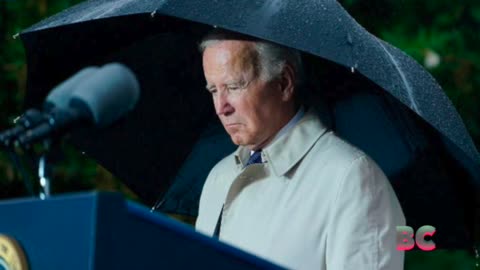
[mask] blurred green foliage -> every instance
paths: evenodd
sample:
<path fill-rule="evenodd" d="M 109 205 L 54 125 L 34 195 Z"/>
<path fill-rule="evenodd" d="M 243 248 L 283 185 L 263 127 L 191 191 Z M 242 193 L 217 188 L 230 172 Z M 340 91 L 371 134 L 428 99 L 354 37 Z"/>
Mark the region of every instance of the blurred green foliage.
<path fill-rule="evenodd" d="M 401 49 L 425 66 L 441 85 L 459 112 L 478 148 L 480 142 L 480 51 L 477 47 L 480 43 L 480 1 L 476 0 L 453 1 L 437 0 L 344 0 L 339 2 L 369 31 Z M 25 56 L 21 40 L 13 36 L 29 26 L 45 18 L 81 1 L 77 0 L 0 0 L 0 131 L 10 126 L 14 117 L 23 112 L 22 103 L 26 87 L 26 71 Z M 94 189 L 118 190 L 132 197 L 136 197 L 109 173 L 94 162 L 68 146 L 64 146 L 64 154 L 55 171 L 54 192 L 61 192 Z M 406 253 L 406 269 L 475 269 L 472 255 L 462 251 L 440 251 L 428 252 L 412 251 Z M 5 152 L 0 150 L 0 198 L 23 196 L 26 192 L 20 176 L 13 167 Z"/>
<path fill-rule="evenodd" d="M 371 32 L 407 53 L 425 66 L 441 85 L 463 119 L 478 149 L 480 145 L 480 78 L 480 52 L 478 48 L 480 41 L 480 1 L 474 0 L 455 1 L 435 0 L 422 1 L 404 0 L 388 0 L 384 1 L 374 0 L 346 0 L 340 1 L 359 23 Z"/>
<path fill-rule="evenodd" d="M 55 1 L 39 0 L 0 0 L 0 103 L 1 107 L 0 122 L 0 131 L 10 127 L 14 119 L 23 112 L 23 99 L 25 95 L 27 70 L 25 54 L 22 43 L 17 34 L 29 26 L 41 20 L 80 2 L 79 0 L 59 0 Z M 53 176 L 54 181 L 52 189 L 54 193 L 97 189 L 119 191 L 136 200 L 136 196 L 106 170 L 68 145 L 62 145 L 63 152 L 54 167 Z M 0 151 L 0 198 L 24 196 L 27 194 L 20 175 L 13 165 L 5 151 Z"/>

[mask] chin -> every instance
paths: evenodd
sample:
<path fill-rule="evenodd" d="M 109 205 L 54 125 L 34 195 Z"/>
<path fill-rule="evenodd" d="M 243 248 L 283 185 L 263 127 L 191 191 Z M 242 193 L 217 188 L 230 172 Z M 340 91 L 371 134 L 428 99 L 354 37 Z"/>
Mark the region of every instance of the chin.
<path fill-rule="evenodd" d="M 231 139 L 234 144 L 239 146 L 242 145 L 241 140 L 239 140 L 233 137 L 231 137 Z"/>
<path fill-rule="evenodd" d="M 248 145 L 248 141 L 241 137 L 237 135 L 238 136 L 234 135 L 231 135 L 231 139 L 234 144 L 237 145 L 241 146 Z"/>

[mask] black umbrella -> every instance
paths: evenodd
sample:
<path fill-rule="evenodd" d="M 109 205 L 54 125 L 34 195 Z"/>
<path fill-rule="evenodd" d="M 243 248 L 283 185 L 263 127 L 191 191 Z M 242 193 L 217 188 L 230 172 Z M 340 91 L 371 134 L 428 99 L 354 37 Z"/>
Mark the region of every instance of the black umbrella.
<path fill-rule="evenodd" d="M 459 115 L 432 76 L 412 59 L 396 48 L 368 33 L 334 0 L 255 1 L 143 0 L 95 1 L 91 0 L 68 9 L 33 26 L 20 34 L 26 48 L 28 64 L 27 106 L 37 105 L 54 85 L 86 65 L 99 64 L 115 60 L 128 64 L 138 75 L 142 89 L 142 96 L 137 109 L 122 122 L 107 130 L 92 135 L 85 131 L 74 134 L 74 143 L 123 180 L 147 202 L 151 203 L 174 182 L 158 205 L 163 210 L 195 215 L 200 189 L 209 170 L 217 161 L 234 149 L 216 120 L 210 98 L 203 89 L 205 84 L 201 69 L 201 59 L 196 47 L 201 36 L 215 26 L 268 40 L 303 51 L 311 96 L 322 98 L 312 104 L 323 111 L 322 117 L 339 134 L 371 155 L 387 173 L 398 195 L 410 224 L 422 226 L 422 222 L 444 225 L 463 242 L 463 226 L 453 223 L 467 216 L 457 212 L 455 208 L 470 203 L 474 195 L 459 197 L 456 188 L 467 188 L 457 183 L 480 184 L 480 157 Z M 454 211 L 452 221 L 442 221 L 444 208 Z M 437 228 L 440 235 L 443 228 Z"/>

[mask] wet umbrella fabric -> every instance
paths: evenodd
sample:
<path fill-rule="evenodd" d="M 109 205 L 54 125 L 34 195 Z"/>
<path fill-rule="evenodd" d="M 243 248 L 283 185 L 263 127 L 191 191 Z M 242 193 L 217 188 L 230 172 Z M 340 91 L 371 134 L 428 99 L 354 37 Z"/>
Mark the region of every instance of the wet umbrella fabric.
<path fill-rule="evenodd" d="M 199 39 L 212 25 L 258 37 L 301 50 L 308 56 L 318 56 L 346 67 L 345 76 L 368 79 L 376 85 L 366 83 L 345 97 L 334 93 L 329 112 L 324 119 L 342 136 L 368 153 L 378 162 L 391 178 L 414 177 L 406 174 L 403 168 L 425 163 L 419 162 L 419 149 L 428 144 L 430 149 L 446 145 L 449 157 L 455 158 L 468 172 L 464 177 L 479 180 L 479 155 L 458 114 L 435 80 L 418 64 L 399 50 L 368 33 L 335 1 L 220 1 L 188 0 L 140 1 L 125 0 L 121 1 L 87 1 L 40 22 L 21 33 L 28 59 L 27 105 L 39 104 L 45 95 L 55 84 L 86 65 L 99 64 L 114 60 L 123 62 L 131 67 L 139 77 L 143 92 L 138 108 L 126 119 L 109 130 L 90 135 L 86 132 L 75 134 L 74 142 L 108 169 L 123 180 L 150 204 L 176 180 L 161 204 L 164 210 L 179 211 L 182 199 L 173 199 L 196 183 L 194 198 L 185 213 L 195 215 L 200 185 L 196 182 L 204 178 L 210 167 L 233 149 L 215 118 L 209 97 L 205 91 L 200 58 L 196 48 Z M 429 142 L 433 136 L 422 135 L 429 127 L 425 122 L 439 132 L 439 142 Z M 396 191 L 419 182 L 392 181 Z M 351 123 L 364 123 L 361 127 L 367 133 L 360 136 Z M 444 186 L 448 190 L 447 184 L 439 180 L 424 185 Z M 207 144 L 209 152 L 207 156 L 191 149 L 205 149 Z M 427 159 L 430 152 L 422 150 L 421 159 Z M 187 168 L 197 167 L 208 168 L 199 172 Z M 376 129 L 381 131 L 378 138 L 372 135 Z M 360 118 L 364 121 L 354 121 L 351 117 Z M 338 92 L 334 83 L 330 88 Z M 383 120 L 378 116 L 387 113 Z M 210 134 L 211 138 L 199 135 Z M 409 109 L 400 106 L 399 102 Z"/>
<path fill-rule="evenodd" d="M 87 1 L 43 21 L 22 32 L 28 50 L 29 42 L 27 36 L 42 36 L 42 30 L 99 19 L 138 14 L 148 16 L 159 16 L 166 15 L 206 24 L 213 25 L 265 39 L 317 55 L 356 70 L 389 92 L 431 124 L 449 139 L 478 164 L 479 156 L 461 120 L 455 110 L 434 79 L 420 66 L 403 52 L 371 35 L 362 27 L 335 1 L 330 0 L 322 1 L 305 0 L 301 1 L 179 1 L 134 1 L 130 0 L 112 1 L 100 1 Z"/>

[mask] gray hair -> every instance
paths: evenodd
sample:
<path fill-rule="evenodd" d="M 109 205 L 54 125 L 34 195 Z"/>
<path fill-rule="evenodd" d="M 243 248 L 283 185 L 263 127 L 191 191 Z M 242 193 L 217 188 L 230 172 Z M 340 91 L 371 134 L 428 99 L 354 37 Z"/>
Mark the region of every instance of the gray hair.
<path fill-rule="evenodd" d="M 205 49 L 218 43 L 225 40 L 240 40 L 251 41 L 254 43 L 254 47 L 258 56 L 259 61 L 258 65 L 260 69 L 260 78 L 264 81 L 269 81 L 279 77 L 287 63 L 292 67 L 295 75 L 295 85 L 297 88 L 301 86 L 304 76 L 302 63 L 300 53 L 296 50 L 288 48 L 284 46 L 267 41 L 248 36 L 238 33 L 216 28 L 207 34 L 202 40 L 199 46 L 199 49 L 202 55 Z"/>

